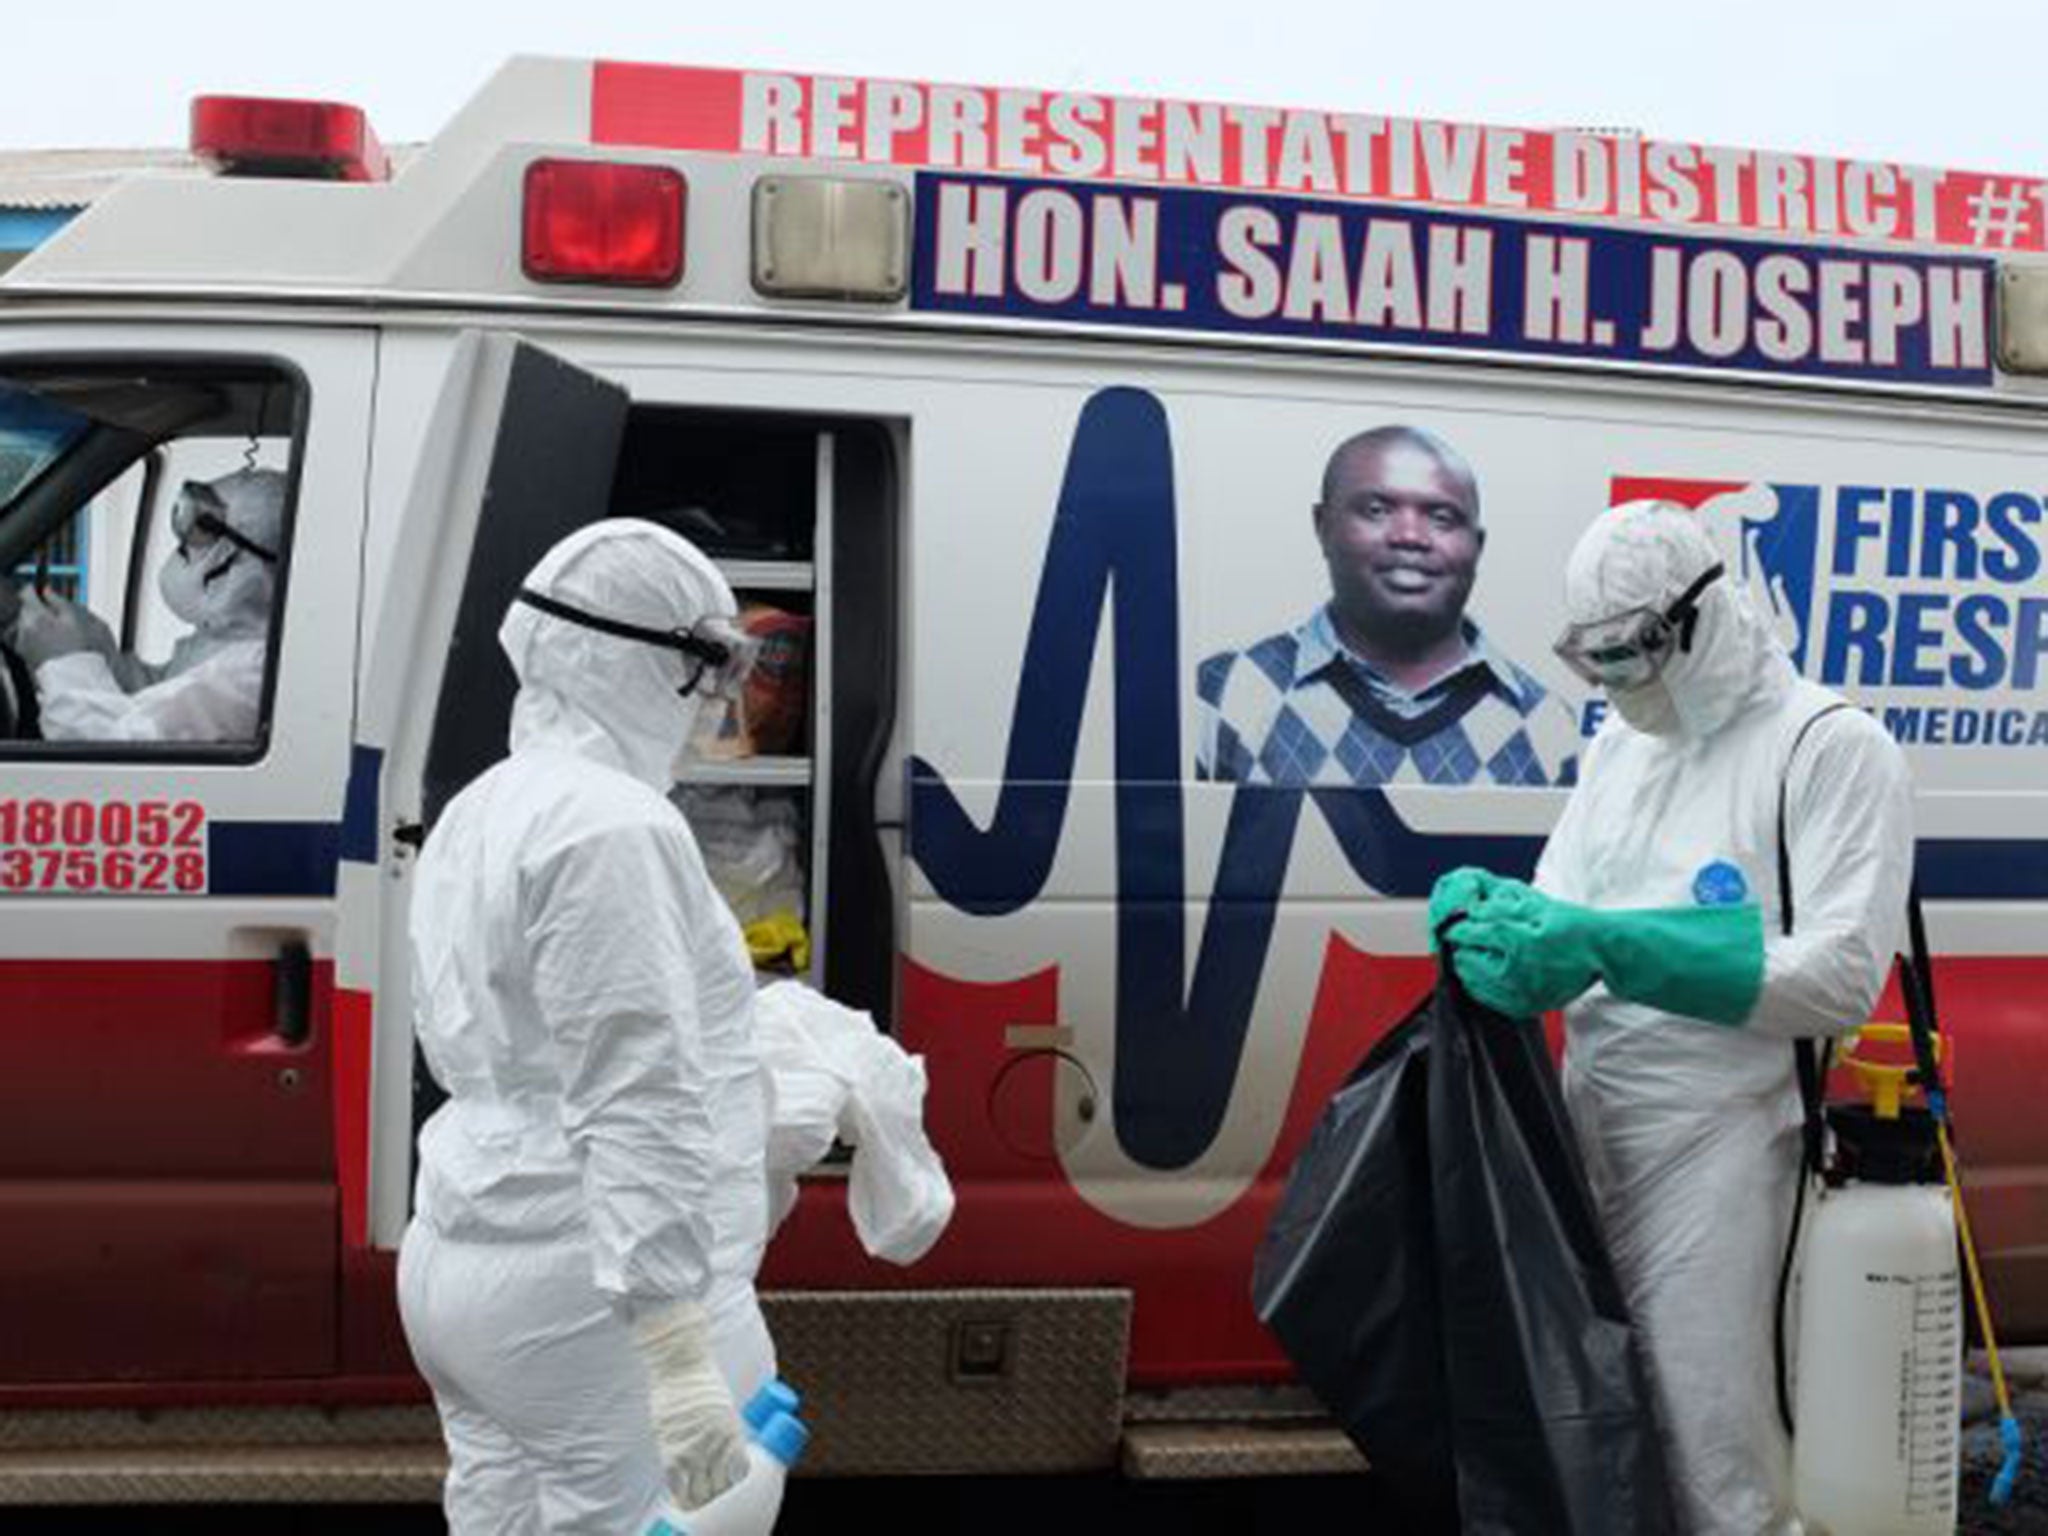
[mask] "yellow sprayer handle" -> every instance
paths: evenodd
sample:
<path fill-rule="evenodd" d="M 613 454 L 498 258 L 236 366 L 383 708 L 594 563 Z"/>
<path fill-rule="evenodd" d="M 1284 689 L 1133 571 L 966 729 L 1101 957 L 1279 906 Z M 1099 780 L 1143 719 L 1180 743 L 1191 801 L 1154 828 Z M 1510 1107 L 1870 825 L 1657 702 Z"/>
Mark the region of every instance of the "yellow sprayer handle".
<path fill-rule="evenodd" d="M 1915 1069 L 1914 1064 L 1866 1060 L 1857 1054 L 1857 1048 L 1865 1044 L 1910 1045 L 1911 1035 L 1907 1025 L 1892 1023 L 1867 1023 L 1848 1034 L 1840 1062 L 1853 1070 L 1870 1098 L 1877 1117 L 1888 1121 L 1898 1118 Z M 1937 1037 L 1933 1043 L 1936 1061 L 1944 1060 L 1948 1043 L 1945 1037 Z"/>

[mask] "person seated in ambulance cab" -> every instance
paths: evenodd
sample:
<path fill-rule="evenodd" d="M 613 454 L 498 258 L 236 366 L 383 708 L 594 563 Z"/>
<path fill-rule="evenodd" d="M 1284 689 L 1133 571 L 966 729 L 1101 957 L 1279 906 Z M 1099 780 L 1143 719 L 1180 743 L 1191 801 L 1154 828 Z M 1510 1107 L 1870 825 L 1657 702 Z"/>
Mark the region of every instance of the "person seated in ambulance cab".
<path fill-rule="evenodd" d="M 82 605 L 29 590 L 20 594 L 13 646 L 34 673 L 42 736 L 47 740 L 130 742 L 246 742 L 257 738 L 283 527 L 286 479 L 280 471 L 246 468 L 210 482 L 187 481 L 171 511 L 176 544 L 159 571 L 159 592 L 173 614 L 193 626 L 160 665 L 123 652 L 105 622 Z"/>
<path fill-rule="evenodd" d="M 1513 786 L 1569 785 L 1576 780 L 1578 733 L 1573 712 L 1558 696 L 1490 645 L 1465 612 L 1485 542 L 1476 477 L 1464 457 L 1442 439 L 1409 425 L 1386 425 L 1347 437 L 1328 458 L 1312 519 L 1330 581 L 1330 598 L 1295 629 L 1205 659 L 1198 672 L 1197 779 L 1279 786 L 1374 786 L 1394 783 Z"/>

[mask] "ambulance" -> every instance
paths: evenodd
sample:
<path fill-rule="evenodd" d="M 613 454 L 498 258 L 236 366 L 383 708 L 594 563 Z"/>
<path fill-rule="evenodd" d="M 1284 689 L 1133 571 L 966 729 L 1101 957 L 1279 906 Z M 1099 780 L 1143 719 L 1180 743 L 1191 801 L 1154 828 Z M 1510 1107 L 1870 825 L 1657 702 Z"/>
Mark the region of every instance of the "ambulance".
<path fill-rule="evenodd" d="M 1555 657 L 1564 553 L 1605 506 L 1653 493 L 1695 508 L 1803 670 L 1877 715 L 1907 751 L 1973 1217 L 2006 1333 L 2048 1338 L 2048 581 L 2048 185 L 2038 180 L 1642 139 L 1196 102 L 708 68 L 518 58 L 396 172 L 359 111 L 332 103 L 213 97 L 194 104 L 192 145 L 217 175 L 127 181 L 0 279 L 0 571 L 81 599 L 127 651 L 161 662 L 183 629 L 154 596 L 181 487 L 253 466 L 290 486 L 257 729 L 242 740 L 43 740 L 29 669 L 8 655 L 0 696 L 0 1499 L 432 1498 L 438 1451 L 393 1302 L 419 1124 L 439 1099 L 414 1043 L 406 935 L 419 847 L 451 796 L 504 751 L 513 680 L 494 633 L 524 572 L 563 533 L 600 516 L 650 517 L 697 541 L 805 650 L 792 733 L 691 760 L 675 790 L 738 904 L 750 849 L 771 848 L 807 941 L 778 964 L 874 1019 L 927 1065 L 927 1125 L 957 1187 L 958 1214 L 928 1257 L 898 1270 L 860 1249 L 840 1163 L 809 1177 L 761 1277 L 786 1374 L 808 1393 L 822 1472 L 1125 1470 L 1167 1476 L 1355 1466 L 1252 1315 L 1247 1279 L 1281 1180 L 1332 1086 L 1432 985 L 1421 903 L 1450 867 L 1528 872 L 1605 708 Z M 1334 635 L 1348 569 L 1318 529 L 1360 435 L 1457 470 L 1466 554 L 1415 554 L 1379 584 L 1457 645 L 1450 674 L 1406 692 Z M 1763 890 L 1773 850 L 1729 850 Z"/>

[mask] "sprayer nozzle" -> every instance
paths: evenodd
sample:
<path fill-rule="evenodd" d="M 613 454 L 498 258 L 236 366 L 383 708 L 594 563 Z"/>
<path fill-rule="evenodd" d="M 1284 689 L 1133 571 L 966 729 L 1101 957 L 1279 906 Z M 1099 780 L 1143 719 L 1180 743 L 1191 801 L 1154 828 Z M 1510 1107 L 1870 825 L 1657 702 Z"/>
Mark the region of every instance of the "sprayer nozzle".
<path fill-rule="evenodd" d="M 2020 1424 L 2015 1416 L 2008 1414 L 2001 1417 L 2000 1434 L 2004 1455 L 1989 1494 L 1989 1502 L 1994 1506 L 2003 1506 L 2011 1499 L 2023 1459 L 2024 1442 Z"/>

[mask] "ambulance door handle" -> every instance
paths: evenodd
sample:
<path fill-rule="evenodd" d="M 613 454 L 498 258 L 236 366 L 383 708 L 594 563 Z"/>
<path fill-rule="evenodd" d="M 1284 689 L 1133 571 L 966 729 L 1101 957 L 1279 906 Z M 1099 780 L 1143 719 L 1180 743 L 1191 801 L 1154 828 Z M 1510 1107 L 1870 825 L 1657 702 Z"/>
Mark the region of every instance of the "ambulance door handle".
<path fill-rule="evenodd" d="M 289 1046 L 304 1045 L 310 1036 L 312 1003 L 312 959 L 309 947 L 303 940 L 289 940 L 279 948 L 274 964 L 274 1034 L 280 1042 Z"/>

